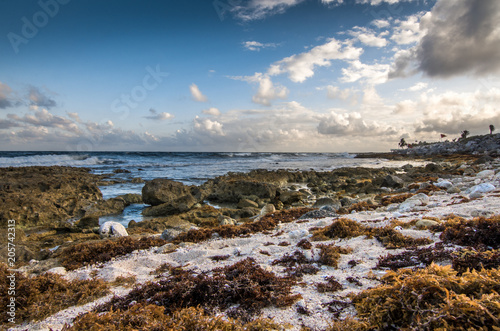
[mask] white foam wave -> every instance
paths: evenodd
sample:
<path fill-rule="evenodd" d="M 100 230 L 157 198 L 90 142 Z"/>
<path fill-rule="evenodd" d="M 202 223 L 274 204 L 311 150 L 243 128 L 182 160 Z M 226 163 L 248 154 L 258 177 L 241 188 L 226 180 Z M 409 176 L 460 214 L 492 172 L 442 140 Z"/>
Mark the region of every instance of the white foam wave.
<path fill-rule="evenodd" d="M 99 158 L 94 156 L 90 157 L 85 155 L 68 155 L 48 154 L 46 155 L 18 156 L 16 157 L 0 157 L 0 167 L 7 167 L 12 166 L 12 167 L 35 166 L 53 166 L 57 165 L 64 166 L 90 166 L 95 165 L 103 163 Z"/>

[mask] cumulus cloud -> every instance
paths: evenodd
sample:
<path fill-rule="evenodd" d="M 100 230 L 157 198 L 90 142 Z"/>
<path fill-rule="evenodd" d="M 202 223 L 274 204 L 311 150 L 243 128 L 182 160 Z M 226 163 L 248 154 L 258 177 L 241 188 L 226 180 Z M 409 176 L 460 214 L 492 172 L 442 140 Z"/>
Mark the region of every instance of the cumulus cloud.
<path fill-rule="evenodd" d="M 258 88 L 256 94 L 252 98 L 252 102 L 266 106 L 270 106 L 272 101 L 278 99 L 286 99 L 289 92 L 287 88 L 279 84 L 275 85 L 268 74 L 256 73 L 252 76 L 234 76 L 229 78 L 233 79 L 245 81 L 252 83 L 258 83 Z"/>
<path fill-rule="evenodd" d="M 356 38 L 362 43 L 368 46 L 377 47 L 385 47 L 388 43 L 384 37 L 386 34 L 386 32 L 383 32 L 377 35 L 373 30 L 363 27 L 356 27 L 348 32 L 352 36 Z"/>
<path fill-rule="evenodd" d="M 261 49 L 268 48 L 275 48 L 277 45 L 274 43 L 263 43 L 255 41 L 247 41 L 242 43 L 244 48 L 245 48 L 251 51 L 260 51 Z"/>
<path fill-rule="evenodd" d="M 337 86 L 328 85 L 326 88 L 327 92 L 327 97 L 330 99 L 334 99 L 332 100 L 339 99 L 345 101 L 350 101 L 351 104 L 356 104 L 357 102 L 358 97 L 359 99 L 358 91 L 353 88 L 343 89 L 342 89 Z"/>
<path fill-rule="evenodd" d="M 416 15 L 412 15 L 406 18 L 406 20 L 395 20 L 396 25 L 393 30 L 393 35 L 391 36 L 391 40 L 400 45 L 412 44 L 419 42 L 424 35 L 426 31 L 420 24 L 421 13 Z"/>
<path fill-rule="evenodd" d="M 348 113 L 340 113 L 332 110 L 330 114 L 322 118 L 318 125 L 317 129 L 319 133 L 324 135 L 343 136 L 347 135 L 350 136 L 365 136 L 395 135 L 397 132 L 394 128 L 383 125 L 374 121 L 368 121 L 363 119 L 360 113 L 356 112 Z"/>
<path fill-rule="evenodd" d="M 146 118 L 152 120 L 156 120 L 160 121 L 174 118 L 175 116 L 172 114 L 165 112 L 158 113 L 155 109 L 151 108 L 150 110 L 149 108 L 150 115 L 148 116 L 143 116 Z"/>
<path fill-rule="evenodd" d="M 47 95 L 41 91 L 36 87 L 30 85 L 28 95 L 30 106 L 40 107 L 48 109 L 50 109 L 58 105 L 57 104 L 57 103 Z"/>
<path fill-rule="evenodd" d="M 358 60 L 353 60 L 355 61 L 350 61 L 349 67 L 342 69 L 342 75 L 341 81 L 348 83 L 352 83 L 357 81 L 361 81 L 367 83 L 371 85 L 385 83 L 388 79 L 390 65 L 386 64 L 367 64 L 363 63 Z"/>
<path fill-rule="evenodd" d="M 223 124 L 217 121 L 206 118 L 201 118 L 197 116 L 196 117 L 193 122 L 193 124 L 195 132 L 207 134 L 210 136 L 225 136 L 225 134 L 223 128 Z"/>
<path fill-rule="evenodd" d="M 370 23 L 374 25 L 379 29 L 388 27 L 392 24 L 387 20 L 381 19 L 377 19 L 373 21 Z"/>
<path fill-rule="evenodd" d="M 193 100 L 200 102 L 207 102 L 208 100 L 208 98 L 204 95 L 202 93 L 199 89 L 197 85 L 193 83 L 193 84 L 190 85 L 190 90 Z"/>
<path fill-rule="evenodd" d="M 431 77 L 449 78 L 453 76 L 469 74 L 477 76 L 484 76 L 500 72 L 500 24 L 500 2 L 496 0 L 469 0 L 465 1 L 439 0 L 431 11 L 422 16 L 419 23 L 419 32 L 426 32 L 421 35 L 417 34 L 410 37 L 395 33 L 393 37 L 395 41 L 402 43 L 418 40 L 418 44 L 410 49 L 398 51 L 395 56 L 390 78 L 405 77 L 413 74 L 419 71 Z M 412 27 L 408 30 L 416 30 L 416 23 L 415 18 L 410 22 Z"/>
<path fill-rule="evenodd" d="M 216 117 L 221 115 L 221 113 L 218 108 L 212 107 L 208 109 L 202 111 L 203 114 L 214 116 Z"/>
<path fill-rule="evenodd" d="M 361 48 L 357 48 L 347 43 L 343 43 L 333 38 L 330 38 L 327 43 L 317 46 L 306 52 L 290 56 L 272 64 L 268 71 L 268 75 L 277 75 L 285 73 L 288 74 L 289 79 L 295 82 L 303 82 L 314 75 L 314 69 L 317 67 L 329 67 L 332 60 L 351 60 L 358 59 L 363 51 Z"/>
<path fill-rule="evenodd" d="M 433 9 L 431 17 L 423 22 L 428 31 L 421 41 L 417 51 L 417 58 L 419 62 L 419 69 L 429 76 L 434 77 L 448 77 L 460 74 L 471 73 L 475 75 L 483 75 L 500 71 L 500 15 L 500 1 L 494 0 L 472 0 L 464 1 L 440 0 Z"/>
<path fill-rule="evenodd" d="M 473 133 L 483 133 L 488 131 L 488 125 L 493 124 L 500 123 L 500 112 L 498 112 L 497 106 L 500 102 L 500 89 L 495 88 L 485 91 L 480 90 L 470 93 L 459 93 L 450 91 L 440 94 L 423 95 L 417 104 L 417 108 L 423 111 L 422 119 L 415 126 L 415 132 L 434 132 L 452 134 L 458 134 L 464 130 L 468 130 Z"/>

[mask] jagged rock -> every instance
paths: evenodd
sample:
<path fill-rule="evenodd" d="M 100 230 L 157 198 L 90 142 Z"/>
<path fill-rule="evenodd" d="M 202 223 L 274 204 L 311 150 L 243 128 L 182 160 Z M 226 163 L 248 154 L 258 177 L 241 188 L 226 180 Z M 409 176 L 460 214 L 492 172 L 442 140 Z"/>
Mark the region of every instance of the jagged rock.
<path fill-rule="evenodd" d="M 430 172 L 438 172 L 442 171 L 442 167 L 439 165 L 435 163 L 430 163 L 425 166 L 425 171 Z"/>
<path fill-rule="evenodd" d="M 130 194 L 126 194 L 118 196 L 117 198 L 120 198 L 124 200 L 127 207 L 128 206 L 132 204 L 143 204 L 142 197 L 140 194 L 136 194 L 128 193 Z"/>
<path fill-rule="evenodd" d="M 191 197 L 194 201 L 198 202 L 202 200 L 202 194 L 200 189 L 195 186 L 187 186 L 182 183 L 163 178 L 158 178 L 147 182 L 142 190 L 142 198 L 144 203 L 154 206 L 156 206 L 168 203 L 175 205 L 177 201 L 182 199 L 186 200 L 186 197 Z"/>
<path fill-rule="evenodd" d="M 103 237 L 121 237 L 128 236 L 128 234 L 125 228 L 122 224 L 116 222 L 108 221 L 101 225 L 99 230 L 99 234 Z"/>
<path fill-rule="evenodd" d="M 161 239 L 168 241 L 170 241 L 172 240 L 180 234 L 186 231 L 176 228 L 170 228 L 165 230 L 164 230 L 161 235 Z"/>
<path fill-rule="evenodd" d="M 279 199 L 282 203 L 290 205 L 298 202 L 302 202 L 307 199 L 307 194 L 297 191 L 285 191 L 280 193 L 279 198 Z"/>
<path fill-rule="evenodd" d="M 241 209 L 244 208 L 248 207 L 257 208 L 259 207 L 257 203 L 251 200 L 247 199 L 241 199 L 238 204 L 237 207 Z"/>
<path fill-rule="evenodd" d="M 80 228 L 85 228 L 90 229 L 95 227 L 99 227 L 99 217 L 93 216 L 88 216 L 81 218 L 75 225 Z"/>
<path fill-rule="evenodd" d="M 387 175 L 384 179 L 382 186 L 388 187 L 391 188 L 400 188 L 404 186 L 404 180 L 394 175 Z"/>
<path fill-rule="evenodd" d="M 63 221 L 73 218 L 81 218 L 84 214 L 84 208 L 93 203 L 102 200 L 102 195 L 96 183 L 105 177 L 98 175 L 90 174 L 90 169 L 55 166 L 51 167 L 13 167 L 0 169 L 0 226 L 6 226 L 7 219 L 16 219 L 16 225 L 23 227 L 56 227 Z"/>
<path fill-rule="evenodd" d="M 131 183 L 133 183 L 138 184 L 146 182 L 141 178 L 137 177 L 135 179 L 134 177 L 131 181 Z"/>
<path fill-rule="evenodd" d="M 275 199 L 277 186 L 269 183 L 243 180 L 228 181 L 221 179 L 216 183 L 215 183 L 211 193 L 208 198 L 211 201 L 238 203 L 241 199 L 251 195 L 255 195 L 260 199 Z"/>
<path fill-rule="evenodd" d="M 317 219 L 331 217 L 336 217 L 337 213 L 329 208 L 333 208 L 330 206 L 325 206 L 318 210 L 316 210 L 310 211 L 301 216 L 299 219 Z"/>
<path fill-rule="evenodd" d="M 144 216 L 152 216 L 152 217 L 173 215 L 186 212 L 190 210 L 195 206 L 198 201 L 191 195 L 185 195 L 170 202 L 164 203 L 160 205 L 157 205 L 145 208 L 142 212 Z"/>
<path fill-rule="evenodd" d="M 117 198 L 113 198 L 106 200 L 97 202 L 91 205 L 84 209 L 85 211 L 85 216 L 89 217 L 92 216 L 96 217 L 108 215 L 113 214 L 121 214 L 127 205 L 124 199 L 120 197 L 115 197 Z"/>

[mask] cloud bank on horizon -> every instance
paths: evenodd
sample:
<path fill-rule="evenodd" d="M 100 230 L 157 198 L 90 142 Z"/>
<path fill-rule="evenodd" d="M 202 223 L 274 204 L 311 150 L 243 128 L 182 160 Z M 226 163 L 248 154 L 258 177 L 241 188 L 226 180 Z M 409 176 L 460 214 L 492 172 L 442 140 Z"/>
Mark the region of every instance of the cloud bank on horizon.
<path fill-rule="evenodd" d="M 53 150 L 76 151 L 111 150 L 194 151 L 295 151 L 328 152 L 385 151 L 396 147 L 400 139 L 435 141 L 443 134 L 458 137 L 463 129 L 475 134 L 486 134 L 490 124 L 500 127 L 500 1 L 492 0 L 249 0 L 216 0 L 210 3 L 202 1 L 173 5 L 151 2 L 152 8 L 130 2 L 110 1 L 105 8 L 98 2 L 42 0 L 25 7 L 10 3 L 0 4 L 0 17 L 8 15 L 0 47 L 4 59 L 0 64 L 0 142 L 2 150 Z M 115 22 L 105 13 L 115 9 Z"/>

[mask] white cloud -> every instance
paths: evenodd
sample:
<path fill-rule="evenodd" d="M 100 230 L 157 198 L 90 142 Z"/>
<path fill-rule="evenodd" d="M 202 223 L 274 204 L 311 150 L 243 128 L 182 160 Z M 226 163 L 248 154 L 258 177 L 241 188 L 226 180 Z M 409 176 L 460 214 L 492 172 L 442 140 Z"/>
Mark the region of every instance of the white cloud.
<path fill-rule="evenodd" d="M 393 111 L 393 114 L 398 115 L 405 115 L 414 114 L 417 110 L 417 104 L 415 101 L 409 100 L 405 100 L 396 104 Z"/>
<path fill-rule="evenodd" d="M 143 116 L 146 118 L 152 120 L 160 121 L 174 118 L 175 116 L 172 114 L 165 112 L 158 113 L 155 109 L 151 108 L 150 110 L 149 108 L 150 115 L 148 116 Z"/>
<path fill-rule="evenodd" d="M 406 20 L 395 20 L 396 25 L 393 30 L 393 34 L 390 39 L 400 45 L 411 44 L 419 42 L 424 35 L 425 35 L 426 31 L 420 24 L 421 13 L 416 15 L 412 15 L 406 18 Z"/>
<path fill-rule="evenodd" d="M 267 106 L 270 106 L 272 101 L 276 99 L 286 99 L 289 91 L 286 87 L 279 85 L 275 85 L 268 74 L 256 73 L 252 76 L 234 76 L 229 78 L 239 80 L 246 81 L 252 83 L 258 83 L 257 93 L 252 97 L 252 101 L 255 103 Z"/>
<path fill-rule="evenodd" d="M 314 69 L 317 67 L 329 67 L 332 60 L 349 60 L 358 59 L 363 51 L 361 48 L 356 48 L 349 44 L 345 44 L 331 37 L 326 44 L 317 46 L 306 52 L 290 56 L 272 64 L 268 71 L 268 75 L 276 75 L 284 73 L 287 73 L 289 78 L 294 82 L 302 82 L 314 75 Z"/>
<path fill-rule="evenodd" d="M 202 93 L 199 89 L 197 85 L 193 83 L 193 84 L 190 85 L 190 90 L 192 97 L 195 101 L 202 102 L 207 102 L 208 100 L 208 98 L 204 95 Z"/>
<path fill-rule="evenodd" d="M 350 113 L 340 113 L 332 110 L 329 115 L 323 117 L 319 123 L 317 129 L 320 134 L 338 136 L 361 136 L 365 137 L 370 136 L 391 135 L 395 135 L 399 133 L 394 128 L 372 121 L 368 121 L 363 119 L 360 113 L 356 112 Z"/>
<path fill-rule="evenodd" d="M 409 91 L 413 92 L 420 91 L 427 88 L 429 83 L 419 82 L 407 89 Z"/>
<path fill-rule="evenodd" d="M 354 29 L 349 31 L 350 35 L 356 38 L 362 43 L 369 46 L 376 47 L 384 47 L 388 44 L 387 39 L 383 38 L 384 33 L 382 33 L 377 36 L 373 30 L 363 27 L 355 27 Z"/>
<path fill-rule="evenodd" d="M 350 101 L 351 104 L 355 105 L 359 96 L 357 92 L 358 91 L 353 88 L 345 89 L 341 89 L 337 86 L 328 85 L 326 88 L 327 92 L 327 97 L 331 99 L 339 99 L 345 101 Z"/>
<path fill-rule="evenodd" d="M 305 0 L 250 0 L 242 5 L 237 4 L 233 6 L 230 10 L 238 19 L 245 21 L 249 21 L 262 19 L 268 16 L 279 14 L 283 13 L 289 8 L 298 4 Z"/>
<path fill-rule="evenodd" d="M 41 92 L 37 87 L 31 86 L 29 88 L 28 96 L 30 103 L 31 106 L 42 107 L 48 109 L 50 109 L 58 105 L 57 104 L 57 103 L 45 93 Z"/>
<path fill-rule="evenodd" d="M 221 113 L 218 108 L 212 107 L 208 109 L 202 111 L 203 114 L 211 115 L 216 117 L 221 115 Z"/>
<path fill-rule="evenodd" d="M 370 23 L 374 25 L 379 29 L 388 27 L 392 24 L 387 20 L 381 19 L 377 19 L 373 21 Z"/>
<path fill-rule="evenodd" d="M 364 64 L 358 60 L 350 61 L 350 64 L 348 68 L 343 68 L 342 71 L 343 77 L 342 75 L 341 81 L 349 83 L 360 81 L 367 83 L 371 85 L 385 83 L 388 79 L 388 74 L 390 69 L 390 65 L 384 64 Z"/>
<path fill-rule="evenodd" d="M 212 119 L 205 118 L 201 118 L 197 116 L 196 117 L 193 121 L 193 125 L 195 132 L 204 134 L 208 134 L 210 136 L 225 136 L 225 134 L 223 130 L 223 126 L 220 122 L 211 120 Z"/>
<path fill-rule="evenodd" d="M 268 48 L 275 48 L 277 45 L 274 43 L 262 43 L 255 41 L 245 41 L 247 42 L 243 42 L 243 47 L 249 50 L 254 51 L 260 51 L 261 49 Z"/>

